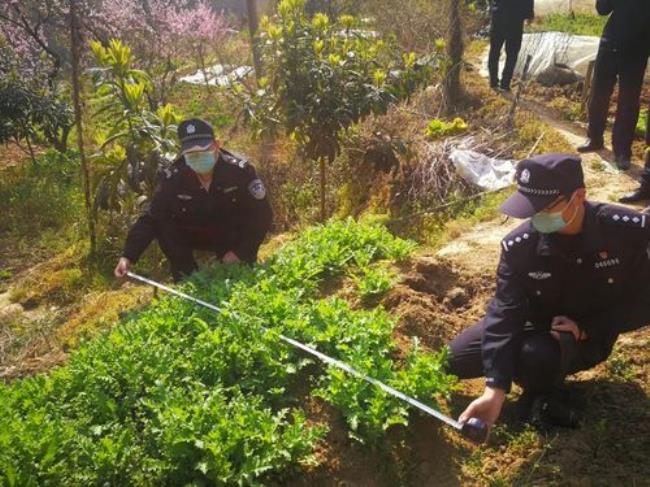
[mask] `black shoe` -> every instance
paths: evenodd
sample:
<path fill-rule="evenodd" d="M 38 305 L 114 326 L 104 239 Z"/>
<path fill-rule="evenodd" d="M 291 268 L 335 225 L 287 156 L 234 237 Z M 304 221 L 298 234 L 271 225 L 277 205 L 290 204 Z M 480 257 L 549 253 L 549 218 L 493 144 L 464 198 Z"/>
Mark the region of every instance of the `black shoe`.
<path fill-rule="evenodd" d="M 584 143 L 576 148 L 579 153 L 583 153 L 592 152 L 600 150 L 604 148 L 604 142 L 601 140 L 597 140 L 588 138 Z"/>
<path fill-rule="evenodd" d="M 630 169 L 631 167 L 631 160 L 630 156 L 626 156 L 618 155 L 615 158 L 616 165 L 620 171 L 626 171 Z"/>
<path fill-rule="evenodd" d="M 645 186 L 641 185 L 639 188 L 632 192 L 625 195 L 619 199 L 619 203 L 636 203 L 642 201 L 650 200 L 650 187 Z"/>
<path fill-rule="evenodd" d="M 580 425 L 580 415 L 578 409 L 572 405 L 565 391 L 553 391 L 552 393 L 541 395 L 536 398 L 533 405 L 531 415 L 531 423 L 540 429 L 545 430 L 555 427 L 576 428 Z"/>
<path fill-rule="evenodd" d="M 521 395 L 517 401 L 515 405 L 515 413 L 518 420 L 522 422 L 528 422 L 530 419 L 532 414 L 533 406 L 538 395 L 530 392 L 524 391 Z"/>

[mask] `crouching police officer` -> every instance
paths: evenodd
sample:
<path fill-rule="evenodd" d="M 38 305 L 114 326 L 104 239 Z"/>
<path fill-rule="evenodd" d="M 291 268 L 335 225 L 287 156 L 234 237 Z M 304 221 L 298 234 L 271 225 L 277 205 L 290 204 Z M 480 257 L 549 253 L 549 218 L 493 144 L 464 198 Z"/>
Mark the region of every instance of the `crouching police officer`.
<path fill-rule="evenodd" d="M 223 149 L 215 138 L 212 127 L 205 121 L 194 119 L 181 123 L 178 130 L 182 154 L 164 174 L 148 209 L 137 221 L 129 231 L 123 253 L 115 270 L 115 277 L 124 278 L 131 265 L 135 263 L 151 242 L 155 238 L 170 263 L 173 277 L 176 282 L 197 269 L 192 250 L 212 250 L 223 263 L 256 262 L 258 250 L 272 223 L 272 212 L 263 182 L 259 179 L 253 166 L 243 159 Z"/>
<path fill-rule="evenodd" d="M 525 389 L 518 408 L 524 420 L 534 411 L 545 413 L 534 418 L 553 425 L 577 426 L 577 412 L 566 403 L 566 391 L 560 387 L 566 375 L 593 367 L 608 357 L 619 334 L 639 328 L 650 322 L 650 216 L 615 206 L 587 201 L 580 159 L 570 155 L 548 154 L 519 162 L 516 174 L 519 190 L 501 207 L 504 214 L 517 218 L 531 218 L 513 231 L 502 241 L 501 256 L 497 271 L 496 293 L 482 321 L 466 330 L 451 342 L 451 372 L 461 378 L 486 377 L 485 392 L 462 413 L 460 421 L 476 416 L 491 425 L 497 420 L 513 379 Z"/>

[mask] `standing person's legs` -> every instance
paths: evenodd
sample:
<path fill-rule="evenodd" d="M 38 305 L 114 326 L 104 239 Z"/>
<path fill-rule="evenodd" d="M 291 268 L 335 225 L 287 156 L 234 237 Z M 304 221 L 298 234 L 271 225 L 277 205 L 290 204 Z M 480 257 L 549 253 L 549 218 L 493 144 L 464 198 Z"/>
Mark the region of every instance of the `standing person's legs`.
<path fill-rule="evenodd" d="M 642 185 L 650 190 L 650 103 L 648 107 L 646 125 L 645 142 L 646 146 L 644 170 L 642 176 Z"/>
<path fill-rule="evenodd" d="M 198 267 L 194 259 L 192 247 L 184 241 L 177 225 L 170 221 L 160 223 L 156 229 L 156 236 L 159 246 L 169 262 L 174 281 L 177 282 L 192 274 Z"/>
<path fill-rule="evenodd" d="M 488 59 L 488 67 L 490 78 L 490 86 L 496 89 L 499 85 L 499 79 L 498 74 L 501 51 L 505 41 L 505 38 L 503 32 L 503 27 L 497 18 L 493 16 L 491 21 L 490 42 L 490 47 Z"/>
<path fill-rule="evenodd" d="M 617 54 L 601 47 L 598 52 L 594 71 L 594 75 L 591 94 L 589 104 L 589 124 L 587 134 L 592 143 L 602 145 L 606 126 L 610 100 L 617 78 L 619 66 L 619 59 Z"/>
<path fill-rule="evenodd" d="M 647 64 L 647 58 L 638 56 L 625 57 L 622 61 L 619 77 L 619 93 L 616 120 L 613 129 L 613 147 L 615 155 L 629 158 L 631 155 L 631 148 L 638 119 L 640 110 L 640 95 Z"/>
<path fill-rule="evenodd" d="M 510 90 L 510 86 L 521 48 L 523 35 L 523 20 L 508 26 L 508 33 L 505 41 L 506 51 L 506 61 L 501 80 L 501 88 L 505 90 Z"/>

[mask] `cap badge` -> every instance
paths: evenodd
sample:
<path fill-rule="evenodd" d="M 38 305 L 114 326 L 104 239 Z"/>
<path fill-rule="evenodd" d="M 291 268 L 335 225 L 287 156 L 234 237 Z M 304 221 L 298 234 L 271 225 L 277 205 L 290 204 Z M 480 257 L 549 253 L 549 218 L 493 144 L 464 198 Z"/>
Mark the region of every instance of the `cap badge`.
<path fill-rule="evenodd" d="M 196 128 L 193 124 L 189 124 L 186 129 L 187 134 L 193 134 L 196 132 Z"/>
<path fill-rule="evenodd" d="M 524 169 L 521 174 L 520 177 L 520 183 L 527 184 L 530 182 L 530 177 L 531 175 L 529 170 L 528 169 Z"/>

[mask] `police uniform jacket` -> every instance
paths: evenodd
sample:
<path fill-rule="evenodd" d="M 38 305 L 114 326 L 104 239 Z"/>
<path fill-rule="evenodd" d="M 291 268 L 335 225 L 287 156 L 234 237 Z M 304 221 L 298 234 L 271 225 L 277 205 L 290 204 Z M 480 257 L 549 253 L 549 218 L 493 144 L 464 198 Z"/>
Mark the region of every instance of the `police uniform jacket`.
<path fill-rule="evenodd" d="M 650 0 L 597 0 L 596 5 L 597 10 L 600 15 L 607 15 L 611 14 L 604 29 L 601 42 L 602 47 L 612 50 L 621 50 L 626 53 L 646 57 L 650 54 Z"/>
<path fill-rule="evenodd" d="M 498 267 L 496 293 L 487 310 L 482 347 L 487 385 L 509 390 L 514 373 L 514 366 L 525 324 L 531 322 L 536 328 L 550 330 L 551 321 L 556 316 L 566 316 L 575 321 L 588 335 L 587 343 L 591 348 L 592 366 L 606 358 L 610 352 L 618 333 L 635 329 L 650 323 L 650 216 L 609 204 L 587 203 L 583 232 L 576 236 L 538 233 L 529 221 L 519 226 L 503 240 L 501 256 Z"/>
<path fill-rule="evenodd" d="M 492 15 L 500 19 L 505 19 L 513 21 L 521 21 L 525 19 L 530 19 L 534 18 L 534 0 L 492 0 L 492 8 L 491 6 Z"/>
<path fill-rule="evenodd" d="M 252 165 L 242 158 L 222 149 L 215 164 L 213 181 L 208 192 L 202 187 L 194 171 L 186 165 L 182 156 L 164 173 L 148 208 L 129 231 L 123 256 L 135 263 L 163 226 L 171 223 L 175 229 L 175 234 L 181 242 L 189 233 L 197 240 L 211 242 L 213 250 L 232 251 L 243 261 L 252 262 L 256 261 L 257 251 L 272 223 L 272 212 L 265 188 Z"/>

